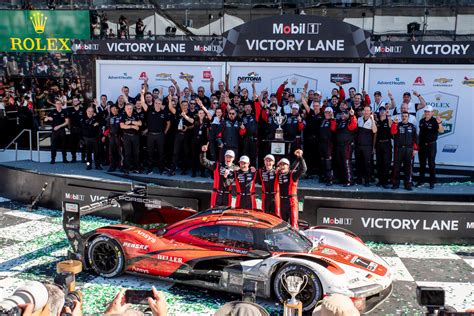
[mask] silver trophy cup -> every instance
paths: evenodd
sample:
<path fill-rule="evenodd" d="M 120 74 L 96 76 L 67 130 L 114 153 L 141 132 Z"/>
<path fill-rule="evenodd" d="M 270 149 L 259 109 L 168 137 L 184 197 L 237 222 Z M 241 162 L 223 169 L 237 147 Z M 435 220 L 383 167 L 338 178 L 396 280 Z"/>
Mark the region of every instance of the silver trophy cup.
<path fill-rule="evenodd" d="M 287 301 L 285 305 L 299 305 L 299 301 L 295 298 L 304 288 L 308 282 L 308 276 L 306 275 L 300 276 L 294 275 L 288 276 L 285 274 L 283 274 L 281 279 L 283 287 L 284 287 L 286 291 L 290 294 L 291 298 Z"/>
<path fill-rule="evenodd" d="M 280 114 L 278 114 L 278 115 L 274 117 L 275 121 L 278 125 L 278 127 L 275 132 L 275 139 L 278 140 L 283 140 L 284 138 L 284 133 L 282 127 L 286 122 L 287 120 L 287 116 L 284 116 Z"/>

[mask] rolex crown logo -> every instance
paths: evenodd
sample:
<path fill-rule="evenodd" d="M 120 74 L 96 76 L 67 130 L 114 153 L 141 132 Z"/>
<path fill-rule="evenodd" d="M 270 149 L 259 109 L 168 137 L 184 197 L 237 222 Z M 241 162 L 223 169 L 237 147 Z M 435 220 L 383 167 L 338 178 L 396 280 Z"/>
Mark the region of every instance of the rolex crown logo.
<path fill-rule="evenodd" d="M 30 15 L 30 19 L 33 25 L 34 29 L 37 34 L 41 34 L 44 33 L 46 22 L 48 18 L 42 13 L 36 12 L 37 13 L 33 13 L 31 17 Z"/>

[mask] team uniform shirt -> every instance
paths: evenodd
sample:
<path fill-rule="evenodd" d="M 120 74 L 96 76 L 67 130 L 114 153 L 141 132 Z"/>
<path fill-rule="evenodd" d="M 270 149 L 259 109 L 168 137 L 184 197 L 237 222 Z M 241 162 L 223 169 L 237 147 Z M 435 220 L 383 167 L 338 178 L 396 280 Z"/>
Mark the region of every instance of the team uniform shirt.
<path fill-rule="evenodd" d="M 97 118 L 94 116 L 90 118 L 86 117 L 82 122 L 82 136 L 85 138 L 97 138 L 99 135 L 99 131 L 100 125 Z"/>
<path fill-rule="evenodd" d="M 51 117 L 53 118 L 52 125 L 53 128 L 57 126 L 65 123 L 66 119 L 68 116 L 67 112 L 65 110 L 61 110 L 61 112 L 59 112 L 55 109 L 50 112 L 49 117 Z M 59 130 L 62 130 L 66 127 L 63 127 Z"/>
<path fill-rule="evenodd" d="M 239 170 L 235 172 L 234 177 L 237 197 L 236 198 L 236 207 L 239 207 L 249 209 L 256 209 L 255 186 L 255 181 L 257 172 L 252 172 L 251 170 L 245 171 Z"/>
<path fill-rule="evenodd" d="M 168 120 L 169 122 L 169 117 L 165 110 L 161 110 L 157 112 L 154 107 L 148 109 L 147 116 L 147 121 L 148 133 L 164 133 Z"/>
<path fill-rule="evenodd" d="M 108 136 L 109 135 L 117 136 L 120 132 L 120 126 L 121 116 L 119 115 L 113 116 L 115 115 L 111 115 L 107 120 L 107 128 L 106 132 Z"/>
<path fill-rule="evenodd" d="M 439 123 L 437 121 L 433 116 L 432 118 L 428 120 L 422 119 L 420 120 L 419 125 L 419 143 L 425 145 L 423 144 L 428 144 L 433 143 L 437 141 L 439 132 L 438 131 L 439 127 Z"/>
<path fill-rule="evenodd" d="M 389 103 L 383 100 L 381 100 L 378 104 L 375 100 L 371 105 L 372 110 L 374 113 L 378 113 L 379 112 L 379 108 L 382 106 L 386 107 L 384 106 L 386 105 L 384 104 Z"/>
<path fill-rule="evenodd" d="M 372 131 L 372 124 L 376 124 L 371 120 L 370 116 L 366 121 L 364 117 L 360 117 L 359 116 L 358 121 L 357 143 L 360 146 L 372 146 L 373 142 L 373 137 L 374 133 Z"/>
<path fill-rule="evenodd" d="M 140 120 L 136 114 L 134 113 L 133 112 L 131 116 L 129 116 L 125 113 L 126 114 L 122 115 L 120 122 L 121 123 L 127 124 L 127 122 L 130 122 L 130 125 L 132 125 L 131 122 Z M 133 128 L 129 128 L 131 129 L 123 129 L 123 133 L 125 134 L 132 135 L 138 135 L 138 133 L 140 132 Z"/>
<path fill-rule="evenodd" d="M 85 116 L 84 110 L 82 106 L 80 106 L 77 110 L 73 107 L 68 110 L 68 117 L 70 120 L 71 129 L 74 131 L 76 129 L 81 127 L 82 120 L 84 119 L 86 115 Z"/>

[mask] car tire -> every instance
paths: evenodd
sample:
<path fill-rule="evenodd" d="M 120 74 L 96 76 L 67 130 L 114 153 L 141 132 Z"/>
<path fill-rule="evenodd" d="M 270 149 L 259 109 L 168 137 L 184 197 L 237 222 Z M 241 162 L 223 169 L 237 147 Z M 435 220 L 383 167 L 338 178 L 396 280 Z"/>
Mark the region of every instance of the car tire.
<path fill-rule="evenodd" d="M 87 253 L 90 267 L 98 274 L 103 277 L 110 278 L 118 276 L 123 273 L 124 270 L 125 260 L 123 251 L 119 244 L 113 239 L 104 235 L 100 235 L 93 239 L 88 247 Z"/>
<path fill-rule="evenodd" d="M 301 276 L 306 275 L 308 276 L 308 283 L 296 297 L 296 298 L 302 302 L 304 312 L 309 312 L 314 309 L 323 296 L 323 289 L 320 281 L 316 273 L 312 270 L 304 265 L 294 264 L 285 264 L 282 268 L 281 267 L 275 275 L 273 285 L 273 290 L 276 297 L 281 303 L 283 303 L 292 297 L 288 293 L 283 287 L 281 279 L 284 274 L 288 276 L 293 275 L 297 275 Z"/>

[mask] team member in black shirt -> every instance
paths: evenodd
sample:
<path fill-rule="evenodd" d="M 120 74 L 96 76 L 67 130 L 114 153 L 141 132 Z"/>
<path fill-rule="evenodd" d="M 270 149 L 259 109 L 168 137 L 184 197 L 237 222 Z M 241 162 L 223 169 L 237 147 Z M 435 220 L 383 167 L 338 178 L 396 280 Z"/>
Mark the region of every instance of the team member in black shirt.
<path fill-rule="evenodd" d="M 165 158 L 164 153 L 165 137 L 170 127 L 169 116 L 162 103 L 161 99 L 155 99 L 154 102 L 153 107 L 149 107 L 147 103 L 142 101 L 143 106 L 143 110 L 147 113 L 147 149 L 148 155 L 147 160 L 147 173 L 150 174 L 153 170 L 153 158 L 155 150 L 158 152 L 158 166 L 160 174 L 164 171 L 164 160 Z M 143 93 L 142 95 L 142 99 L 143 101 Z"/>
<path fill-rule="evenodd" d="M 107 125 L 106 130 L 104 134 L 108 137 L 109 145 L 109 154 L 110 166 L 107 172 L 113 172 L 119 167 L 122 160 L 121 157 L 121 152 L 120 129 L 120 123 L 121 117 L 117 105 L 113 104 L 110 107 L 110 115 L 107 121 Z"/>
<path fill-rule="evenodd" d="M 81 124 L 82 128 L 82 134 L 85 146 L 86 152 L 86 156 L 87 170 L 92 169 L 92 155 L 94 155 L 95 169 L 102 170 L 98 154 L 98 150 L 99 142 L 101 142 L 100 124 L 97 118 L 94 113 L 94 109 L 90 106 L 86 111 L 86 116 L 83 120 Z"/>
<path fill-rule="evenodd" d="M 373 114 L 369 105 L 365 105 L 363 108 L 363 115 L 358 118 L 358 126 L 356 142 L 356 162 L 358 177 L 358 182 L 360 183 L 364 180 L 364 186 L 370 186 L 370 181 L 372 174 L 373 155 L 374 147 L 374 136 L 377 132 L 377 128 Z"/>
<path fill-rule="evenodd" d="M 306 156 L 306 160 L 308 164 L 308 175 L 312 175 L 316 174 L 316 171 L 319 171 L 320 179 L 322 179 L 323 172 L 321 167 L 318 167 L 320 159 L 319 150 L 319 131 L 322 123 L 324 119 L 324 117 L 320 110 L 320 102 L 316 101 L 312 101 L 312 109 L 310 108 L 306 99 L 304 91 L 301 95 L 301 100 L 303 105 L 306 112 L 306 126 L 304 130 L 304 144 Z"/>
<path fill-rule="evenodd" d="M 69 109 L 68 114 L 70 121 L 70 129 L 69 144 L 72 157 L 71 163 L 75 163 L 77 158 L 76 155 L 78 148 L 79 150 L 79 145 L 81 138 L 81 125 L 83 120 L 85 116 L 84 109 L 80 101 L 77 97 L 74 97 L 72 101 L 73 107 Z M 84 150 L 82 153 L 82 159 L 84 163 L 85 161 Z"/>
<path fill-rule="evenodd" d="M 170 177 L 174 175 L 179 161 L 181 161 L 181 174 L 186 175 L 186 170 L 190 164 L 189 160 L 191 155 L 190 145 L 190 141 L 192 134 L 192 130 L 194 126 L 194 119 L 188 116 L 188 102 L 183 100 L 180 105 L 180 109 L 179 113 L 175 108 L 170 108 L 170 110 L 174 116 L 176 130 L 174 141 L 174 147 L 171 167 L 169 173 Z"/>
<path fill-rule="evenodd" d="M 444 128 L 440 117 L 433 117 L 433 110 L 432 106 L 427 106 L 424 111 L 424 118 L 419 121 L 419 150 L 420 174 L 419 182 L 415 186 L 419 186 L 424 183 L 425 179 L 426 162 L 428 162 L 428 168 L 430 176 L 430 189 L 433 189 L 436 181 L 435 170 L 435 161 L 437 149 L 437 142 L 438 134 L 444 132 Z"/>
<path fill-rule="evenodd" d="M 384 189 L 388 189 L 388 183 L 391 163 L 392 157 L 392 149 L 390 127 L 391 129 L 392 120 L 388 116 L 388 112 L 384 105 L 378 108 L 379 114 L 379 118 L 376 122 L 377 126 L 376 143 L 376 150 L 377 172 L 379 180 L 378 185 L 382 186 Z"/>
<path fill-rule="evenodd" d="M 139 153 L 139 137 L 138 135 L 140 127 L 143 124 L 133 112 L 133 104 L 128 103 L 125 107 L 125 113 L 122 117 L 120 121 L 120 126 L 122 130 L 123 134 L 124 151 L 125 153 L 124 173 L 127 174 L 129 170 L 133 170 L 134 172 L 138 173 Z"/>
<path fill-rule="evenodd" d="M 413 124 L 409 122 L 409 112 L 402 112 L 402 122 L 398 124 L 398 118 L 395 119 L 391 126 L 391 134 L 393 135 L 395 147 L 394 154 L 393 181 L 392 189 L 399 189 L 400 168 L 403 164 L 405 179 L 405 189 L 411 191 L 412 189 L 412 168 L 413 158 L 418 148 L 416 141 L 417 137 L 416 128 Z"/>
<path fill-rule="evenodd" d="M 204 106 L 200 103 L 202 106 L 194 119 L 194 125 L 191 145 L 192 147 L 192 177 L 196 177 L 196 173 L 199 171 L 201 177 L 205 177 L 204 171 L 204 167 L 200 163 L 200 155 L 202 146 L 208 144 L 209 134 L 208 136 L 209 128 L 209 123 L 204 110 L 203 111 Z"/>
<path fill-rule="evenodd" d="M 51 121 L 53 129 L 51 137 L 51 164 L 55 163 L 57 148 L 59 147 L 61 148 L 63 161 L 64 163 L 68 163 L 67 159 L 66 146 L 66 134 L 65 129 L 69 124 L 69 119 L 66 110 L 62 110 L 62 102 L 59 100 L 55 100 L 55 109 L 51 111 L 47 117 L 46 117 L 44 122 Z"/>

